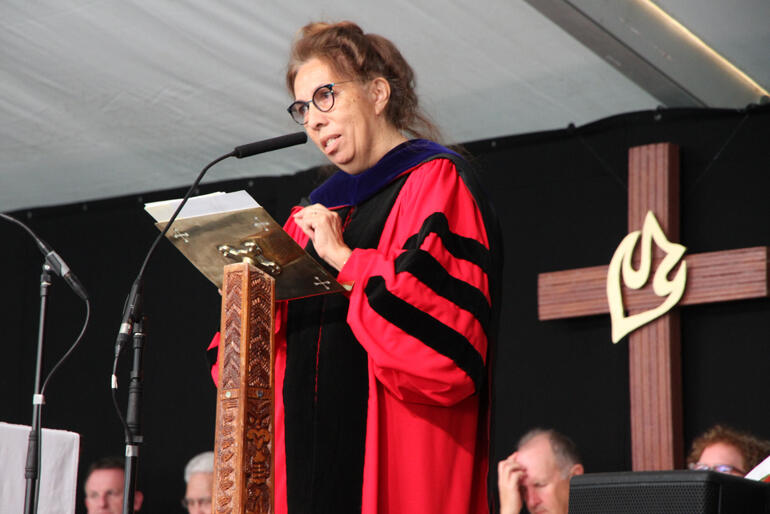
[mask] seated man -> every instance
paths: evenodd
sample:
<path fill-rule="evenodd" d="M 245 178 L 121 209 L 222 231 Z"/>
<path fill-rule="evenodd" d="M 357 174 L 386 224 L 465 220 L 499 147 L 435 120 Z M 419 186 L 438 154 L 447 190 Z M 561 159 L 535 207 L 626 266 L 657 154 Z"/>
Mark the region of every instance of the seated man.
<path fill-rule="evenodd" d="M 123 510 L 124 492 L 124 473 L 125 461 L 119 457 L 106 457 L 95 462 L 89 467 L 85 481 L 85 503 L 88 514 L 121 514 Z M 137 490 L 134 496 L 134 510 L 138 511 L 142 505 L 143 497 L 142 493 Z"/>
<path fill-rule="evenodd" d="M 184 472 L 185 481 L 187 485 L 184 499 L 182 501 L 183 506 L 188 510 L 190 514 L 211 514 L 212 510 L 211 508 L 213 489 L 214 457 L 214 452 L 208 451 L 197 455 L 190 460 L 186 466 Z"/>
<path fill-rule="evenodd" d="M 572 476 L 579 475 L 584 472 L 576 447 L 570 439 L 554 430 L 533 429 L 521 438 L 514 453 L 498 464 L 498 483 L 500 499 L 500 514 L 519 514 L 525 502 L 530 513 L 546 513 L 564 514 L 568 513 L 569 481 Z"/>
<path fill-rule="evenodd" d="M 690 454 L 687 459 L 688 467 L 694 470 L 711 470 L 743 477 L 770 453 L 770 442 L 759 439 L 748 433 L 740 432 L 726 426 L 716 425 L 694 440 Z"/>

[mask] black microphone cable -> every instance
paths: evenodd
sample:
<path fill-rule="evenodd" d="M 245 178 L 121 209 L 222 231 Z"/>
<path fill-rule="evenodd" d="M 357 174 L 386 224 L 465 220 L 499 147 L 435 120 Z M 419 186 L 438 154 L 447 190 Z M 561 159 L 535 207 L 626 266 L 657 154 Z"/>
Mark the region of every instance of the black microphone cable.
<path fill-rule="evenodd" d="M 30 483 L 34 482 L 34 491 L 25 498 L 25 512 L 36 512 L 39 504 L 40 484 L 39 474 L 42 462 L 41 440 L 42 426 L 42 406 L 45 402 L 45 392 L 49 381 L 79 345 L 82 340 L 90 321 L 91 303 L 88 295 L 85 289 L 60 256 L 27 225 L 16 219 L 1 212 L 0 217 L 20 227 L 32 237 L 45 258 L 44 275 L 51 272 L 62 277 L 76 295 L 82 298 L 86 305 L 86 315 L 80 332 L 74 342 L 52 368 L 38 391 L 42 356 L 38 355 L 36 368 L 35 386 L 36 390 L 33 395 L 33 422 L 30 428 L 30 438 L 27 459 L 27 478 L 28 488 Z M 42 310 L 39 329 L 38 353 L 42 352 L 42 335 L 44 331 L 43 325 L 45 321 Z M 41 292 L 43 287 L 41 282 Z"/>
<path fill-rule="evenodd" d="M 225 159 L 233 156 L 239 159 L 258 154 L 304 143 L 308 140 L 305 132 L 297 132 L 290 134 L 276 137 L 270 139 L 238 146 L 231 152 L 217 158 L 203 168 L 181 201 L 161 232 L 153 242 L 142 264 L 124 305 L 124 312 L 120 330 L 116 343 L 116 358 L 130 337 L 132 324 L 139 310 L 143 276 L 150 258 L 158 244 L 164 237 L 193 192 L 197 187 L 205 174 L 211 167 Z"/>
<path fill-rule="evenodd" d="M 169 229 L 208 170 L 216 164 L 230 157 L 235 157 L 239 159 L 279 149 L 304 143 L 307 141 L 307 134 L 303 131 L 276 137 L 235 147 L 233 151 L 217 158 L 204 167 L 186 193 L 160 233 L 153 242 L 142 264 L 125 302 L 122 320 L 115 346 L 115 354 L 111 379 L 112 400 L 126 436 L 130 435 L 129 427 L 119 407 L 116 395 L 118 386 L 117 373 L 118 360 L 123 349 L 131 337 L 134 323 L 137 322 L 142 302 L 143 276 L 151 256 L 159 243 L 165 236 Z"/>
<path fill-rule="evenodd" d="M 0 212 L 0 218 L 4 219 L 17 225 L 29 233 L 38 246 L 45 257 L 50 267 L 49 255 L 54 254 L 61 264 L 58 270 L 56 266 L 51 266 L 52 271 L 63 278 L 77 295 L 83 299 L 86 305 L 86 314 L 84 322 L 80 332 L 75 341 L 65 353 L 53 367 L 46 377 L 40 390 L 40 395 L 44 396 L 45 390 L 50 380 L 53 376 L 81 342 L 90 321 L 91 307 L 91 303 L 87 293 L 80 282 L 56 253 L 52 251 L 50 247 L 27 226 L 17 219 Z M 67 278 L 60 274 L 62 269 L 66 270 Z"/>

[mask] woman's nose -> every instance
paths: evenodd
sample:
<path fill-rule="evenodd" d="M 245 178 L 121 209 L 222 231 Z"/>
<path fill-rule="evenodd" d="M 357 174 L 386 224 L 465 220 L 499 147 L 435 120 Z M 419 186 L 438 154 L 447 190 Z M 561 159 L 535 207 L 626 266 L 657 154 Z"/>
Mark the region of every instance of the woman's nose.
<path fill-rule="evenodd" d="M 326 114 L 318 109 L 315 105 L 310 105 L 306 115 L 306 126 L 310 128 L 314 128 L 316 129 L 324 124 L 326 120 Z"/>

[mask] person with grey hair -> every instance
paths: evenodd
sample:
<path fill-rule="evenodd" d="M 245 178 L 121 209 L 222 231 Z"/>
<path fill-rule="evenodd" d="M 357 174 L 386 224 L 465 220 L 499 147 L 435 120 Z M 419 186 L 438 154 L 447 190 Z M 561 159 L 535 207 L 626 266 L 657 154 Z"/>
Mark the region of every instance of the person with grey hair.
<path fill-rule="evenodd" d="M 185 496 L 182 500 L 182 505 L 187 509 L 190 514 L 211 514 L 212 510 L 213 479 L 214 469 L 214 451 L 207 451 L 194 456 L 187 464 L 184 471 L 184 477 L 187 485 Z"/>
<path fill-rule="evenodd" d="M 520 439 L 515 452 L 498 464 L 498 484 L 500 503 L 500 514 L 519 514 L 525 502 L 530 513 L 543 513 L 568 514 L 569 482 L 572 476 L 583 474 L 584 470 L 576 445 L 567 437 L 553 429 L 546 430 L 537 428 L 528 432 Z"/>

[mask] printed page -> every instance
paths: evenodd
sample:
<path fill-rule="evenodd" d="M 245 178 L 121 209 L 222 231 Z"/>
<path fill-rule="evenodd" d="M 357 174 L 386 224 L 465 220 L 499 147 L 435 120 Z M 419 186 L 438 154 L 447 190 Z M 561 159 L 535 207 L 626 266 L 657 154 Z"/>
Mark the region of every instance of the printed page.
<path fill-rule="evenodd" d="M 181 211 L 177 219 L 185 219 L 205 215 L 255 208 L 261 206 L 245 190 L 228 193 L 218 192 L 190 198 Z M 167 222 L 171 217 L 182 199 L 174 199 L 145 204 L 145 210 L 158 222 Z"/>

